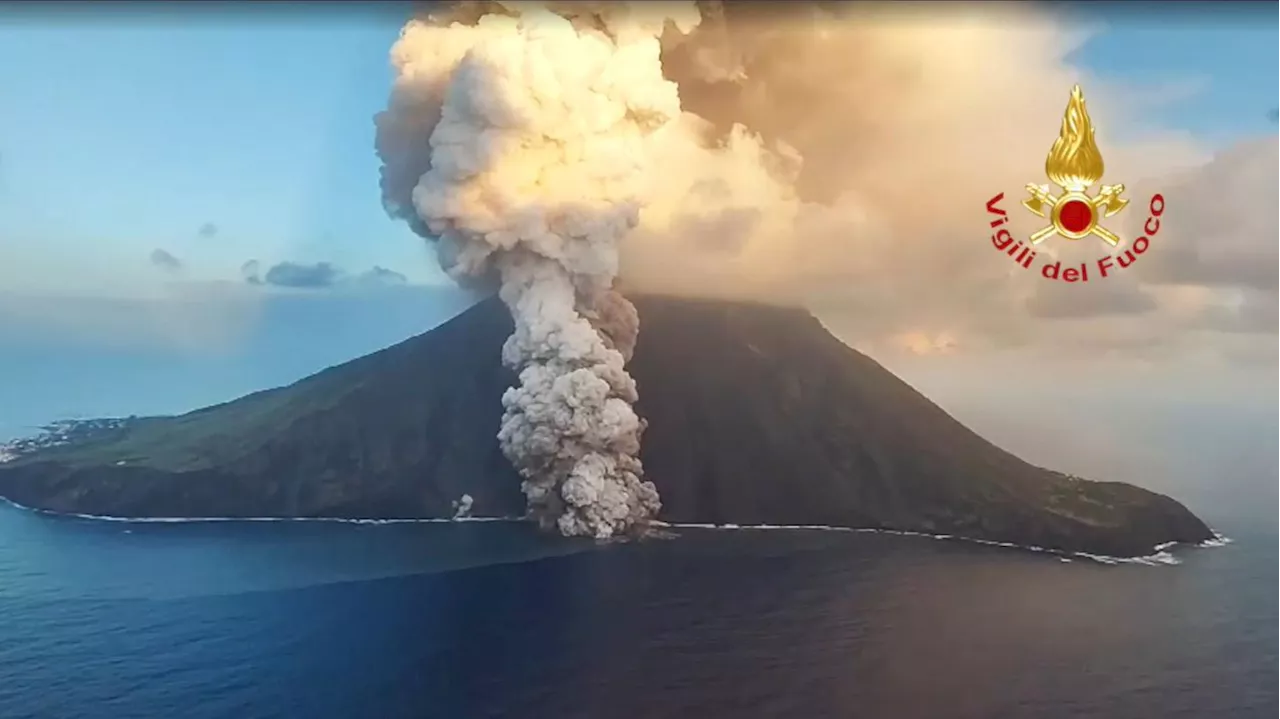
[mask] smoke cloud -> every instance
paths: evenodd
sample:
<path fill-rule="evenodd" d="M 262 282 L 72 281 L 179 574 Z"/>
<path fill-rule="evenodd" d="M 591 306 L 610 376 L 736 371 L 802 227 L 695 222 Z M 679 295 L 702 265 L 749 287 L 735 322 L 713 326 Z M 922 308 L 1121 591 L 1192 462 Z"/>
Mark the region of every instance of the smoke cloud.
<path fill-rule="evenodd" d="M 384 208 L 435 244 L 441 266 L 464 287 L 495 287 L 516 320 L 503 360 L 520 373 L 520 385 L 507 393 L 499 442 L 523 477 L 531 515 L 563 532 L 603 537 L 643 525 L 661 506 L 637 459 L 643 423 L 633 412 L 637 388 L 624 369 L 640 328 L 634 307 L 615 290 L 615 279 L 642 291 L 760 300 L 842 312 L 832 328 L 849 338 L 889 338 L 913 327 L 932 346 L 952 348 L 955 333 L 991 333 L 1010 307 L 1027 308 L 1031 292 L 983 250 L 986 200 L 1040 178 L 1072 84 L 1084 83 L 1111 180 L 1133 182 L 1202 160 L 1195 147 L 1178 136 L 1147 135 L 1143 142 L 1116 143 L 1110 133 L 1152 100 L 1081 76 L 1064 59 L 1086 36 L 1064 33 L 1053 20 L 1014 4 L 916 11 L 798 0 L 790 3 L 656 2 L 460 2 L 443 4 L 406 25 L 390 53 L 395 79 L 387 110 L 375 117 Z"/>
<path fill-rule="evenodd" d="M 605 538 L 641 528 L 661 507 L 655 485 L 643 479 L 638 453 L 644 424 L 632 409 L 638 389 L 623 367 L 634 346 L 639 323 L 633 306 L 612 288 L 619 269 L 619 243 L 639 222 L 640 213 L 652 191 L 654 149 L 681 114 L 677 86 L 662 76 L 659 37 L 666 25 L 688 33 L 699 19 L 693 4 L 667 5 L 501 3 L 495 5 L 457 4 L 451 17 L 471 16 L 472 26 L 439 17 L 409 22 L 391 53 L 397 76 L 389 109 L 376 119 L 386 209 L 425 236 L 438 239 L 439 261 L 448 274 L 464 284 L 495 282 L 516 326 L 503 349 L 503 363 L 519 372 L 519 385 L 506 392 L 499 444 L 521 475 L 531 517 L 563 534 Z"/>
<path fill-rule="evenodd" d="M 623 276 L 629 286 L 672 293 L 759 299 L 811 307 L 844 307 L 856 336 L 865 339 L 923 321 L 960 329 L 974 316 L 972 298 L 995 309 L 1020 302 L 992 291 L 993 285 L 1013 287 L 1004 268 L 976 248 L 973 234 L 985 200 L 1042 177 L 1044 159 L 1057 135 L 1069 89 L 1083 81 L 1104 147 L 1109 177 L 1137 179 L 1188 163 L 1193 153 L 1174 138 L 1149 135 L 1145 143 L 1120 144 L 1117 135 L 1142 98 L 1120 97 L 1113 87 L 1083 77 L 1063 59 L 1086 37 L 1065 32 L 1053 19 L 1014 4 L 912 10 L 858 3 L 700 3 L 715 10 L 686 41 L 667 41 L 663 71 L 679 84 L 688 126 L 684 146 L 669 142 L 662 164 L 681 169 L 667 177 L 635 236 L 624 245 Z"/>

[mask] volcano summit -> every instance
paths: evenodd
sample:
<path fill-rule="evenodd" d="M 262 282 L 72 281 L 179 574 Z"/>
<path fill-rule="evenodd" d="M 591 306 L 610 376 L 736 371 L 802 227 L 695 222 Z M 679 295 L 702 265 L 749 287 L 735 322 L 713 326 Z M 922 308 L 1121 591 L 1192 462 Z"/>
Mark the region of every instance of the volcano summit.
<path fill-rule="evenodd" d="M 660 519 L 671 522 L 841 526 L 916 531 L 1115 556 L 1140 556 L 1167 542 L 1201 542 L 1214 536 L 1209 528 L 1176 500 L 1128 484 L 1087 481 L 1030 465 L 979 437 L 871 359 L 841 343 L 804 311 L 749 304 L 640 296 L 635 301 L 645 324 L 629 368 L 641 390 L 637 411 L 648 423 L 641 458 L 661 497 Z M 0 467 L 0 495 L 27 506 L 55 511 L 128 517 L 250 517 L 449 518 L 461 496 L 470 495 L 475 516 L 513 516 L 527 511 L 519 478 L 495 441 L 503 412 L 502 395 L 517 379 L 499 358 L 513 321 L 502 303 L 488 299 L 428 333 L 285 386 L 175 417 L 152 417 L 95 425 L 60 446 L 31 446 Z"/>

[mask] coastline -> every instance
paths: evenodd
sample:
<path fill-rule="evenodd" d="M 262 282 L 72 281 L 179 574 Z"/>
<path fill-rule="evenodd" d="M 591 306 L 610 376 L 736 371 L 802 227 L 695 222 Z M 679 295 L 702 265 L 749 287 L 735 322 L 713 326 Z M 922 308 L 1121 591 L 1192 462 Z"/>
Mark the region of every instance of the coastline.
<path fill-rule="evenodd" d="M 654 520 L 650 526 L 669 529 L 700 529 L 718 531 L 823 531 L 896 535 L 960 542 L 1053 555 L 1063 562 L 1083 559 L 1106 565 L 1130 564 L 1149 566 L 1181 565 L 1181 561 L 1167 550 L 1176 547 L 1215 548 L 1232 544 L 1233 540 L 1211 528 L 1213 538 L 1194 544 L 1169 542 L 1154 546 L 1151 554 L 1134 557 L 1118 557 L 1080 552 L 1070 552 L 1036 546 L 971 538 L 962 536 L 876 528 L 860 528 L 825 525 L 753 525 L 697 523 L 676 523 Z M 523 517 L 401 518 L 394 519 L 317 517 L 124 517 L 60 512 L 27 506 L 0 496 L 0 502 L 23 511 L 51 517 L 134 524 L 158 523 L 177 524 L 263 522 L 312 522 L 373 525 L 423 523 L 503 522 L 525 522 Z"/>

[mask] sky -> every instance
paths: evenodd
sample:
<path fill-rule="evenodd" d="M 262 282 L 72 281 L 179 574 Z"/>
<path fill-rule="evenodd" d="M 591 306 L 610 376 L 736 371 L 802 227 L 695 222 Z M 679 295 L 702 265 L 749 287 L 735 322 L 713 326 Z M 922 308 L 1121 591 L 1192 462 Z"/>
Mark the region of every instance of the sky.
<path fill-rule="evenodd" d="M 382 213 L 377 194 L 377 162 L 372 149 L 372 115 L 385 104 L 389 86 L 387 52 L 402 22 L 390 5 L 371 12 L 324 10 L 319 18 L 291 19 L 283 11 L 216 16 L 212 11 L 162 14 L 136 9 L 89 11 L 56 20 L 32 11 L 0 25 L 0 82 L 5 110 L 0 125 L 0 171 L 3 175 L 2 216 L 6 265 L 31 268 L 5 274 L 6 285 L 41 290 L 66 285 L 158 281 L 148 257 L 154 248 L 165 248 L 200 278 L 234 277 L 247 260 L 318 262 L 357 267 L 394 266 L 418 280 L 434 277 L 418 243 Z"/>
<path fill-rule="evenodd" d="M 1240 138 L 1275 132 L 1275 124 L 1267 113 L 1274 108 L 1267 106 L 1268 98 L 1275 97 L 1276 71 L 1272 69 L 1278 35 L 1269 27 L 1270 8 L 1245 9 L 1226 7 L 1208 13 L 1200 3 L 1190 3 L 1191 8 L 1180 11 L 1145 2 L 1136 4 L 1152 12 L 1120 8 L 1121 3 L 1101 3 L 1092 8 L 1077 8 L 1077 13 L 1108 28 L 1075 53 L 1074 58 L 1080 65 L 1105 76 L 1127 79 L 1143 85 L 1184 84 L 1191 92 L 1156 113 L 1155 119 L 1169 126 L 1187 130 L 1217 146 L 1225 146 Z M 1151 16 L 1158 13 L 1173 13 L 1173 17 L 1157 19 Z"/>
<path fill-rule="evenodd" d="M 396 4 L 380 4 L 370 11 L 350 7 L 313 11 L 155 11 L 129 5 L 59 14 L 7 8 L 0 18 L 0 84 L 4 111 L 0 116 L 0 230 L 4 287 L 31 291 L 160 282 L 148 255 L 159 247 L 180 260 L 193 279 L 234 278 L 245 261 L 329 262 L 353 272 L 384 265 L 419 282 L 442 281 L 431 259 L 403 226 L 387 220 L 379 203 L 371 117 L 385 106 L 391 78 L 386 55 L 403 21 Z M 1088 18 L 1112 25 L 1073 55 L 1085 69 L 1155 87 L 1174 81 L 1204 88 L 1160 109 L 1152 119 L 1194 133 L 1218 147 L 1240 137 L 1275 132 L 1267 113 L 1276 105 L 1276 31 L 1266 25 L 1174 19 L 1155 26 L 1130 11 L 1111 18 Z"/>
<path fill-rule="evenodd" d="M 253 10 L 213 4 L 186 10 L 140 4 L 60 5 L 57 13 L 30 5 L 5 5 L 0 17 L 0 436 L 58 416 L 182 411 L 295 378 L 423 331 L 467 305 L 437 269 L 430 248 L 381 208 L 372 116 L 386 107 L 392 76 L 387 56 L 407 15 L 400 4 L 332 4 Z M 1194 142 L 1201 161 L 1276 134 L 1277 38 L 1275 6 L 1219 4 L 1217 11 L 1102 3 L 1057 9 L 1093 33 L 1066 60 L 1086 74 L 1149 94 L 1141 118 L 1115 129 L 1116 140 L 1150 131 Z M 1009 429 L 1020 393 L 1006 391 L 987 356 L 874 345 L 864 347 L 949 409 L 1034 454 L 1036 441 Z M 1096 405 L 1156 407 L 1171 385 L 1195 385 L 1204 376 L 1148 356 L 1136 370 L 1088 360 L 1056 371 L 1056 385 L 1038 400 L 1047 425 L 1069 434 L 1084 412 L 1062 407 L 1081 385 L 1098 386 Z M 1212 412 L 1251 431 L 1257 456 L 1275 458 L 1275 427 L 1257 429 L 1258 412 L 1275 419 L 1275 322 L 1271 319 L 1263 362 L 1212 372 L 1214 379 L 1183 404 L 1188 416 Z M 946 345 L 933 333 L 920 340 L 927 347 Z"/>

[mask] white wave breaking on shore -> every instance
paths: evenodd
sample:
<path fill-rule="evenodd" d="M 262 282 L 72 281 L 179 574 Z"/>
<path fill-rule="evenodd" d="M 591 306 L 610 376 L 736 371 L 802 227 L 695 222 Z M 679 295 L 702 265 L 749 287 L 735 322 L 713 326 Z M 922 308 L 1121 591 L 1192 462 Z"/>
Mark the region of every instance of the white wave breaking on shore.
<path fill-rule="evenodd" d="M 692 523 L 673 523 L 654 521 L 652 525 L 671 528 L 692 528 L 722 530 L 798 530 L 885 534 L 917 537 L 1001 547 L 1055 555 L 1062 561 L 1070 562 L 1074 558 L 1086 559 L 1099 563 L 1111 565 L 1120 564 L 1135 564 L 1153 566 L 1181 564 L 1181 560 L 1166 551 L 1180 543 L 1169 542 L 1154 546 L 1151 554 L 1138 557 L 1117 557 L 1080 552 L 1071 552 L 1032 545 L 1025 545 L 946 534 L 934 534 L 902 530 L 870 528 L 855 528 L 826 525 L 772 525 L 768 524 L 752 525 Z M 1205 548 L 1225 546 L 1233 541 L 1214 530 L 1214 537 L 1194 546 Z"/>
<path fill-rule="evenodd" d="M 1180 543 L 1169 542 L 1154 546 L 1152 554 L 1139 557 L 1116 557 L 1080 552 L 1070 552 L 1031 545 L 1024 545 L 952 535 L 877 528 L 857 528 L 826 525 L 780 525 L 764 524 L 754 525 L 699 523 L 675 523 L 655 520 L 650 522 L 651 526 L 662 528 L 753 531 L 768 530 L 797 531 L 827 531 L 851 533 L 867 533 L 906 536 L 961 542 L 1051 554 L 1066 562 L 1079 558 L 1110 565 L 1133 564 L 1152 566 L 1181 564 L 1181 560 L 1166 551 Z M 375 525 L 404 524 L 437 524 L 479 522 L 526 522 L 524 517 L 493 517 L 471 516 L 451 518 L 394 518 L 390 519 L 317 517 L 126 517 L 60 512 L 27 506 L 0 496 L 0 501 L 20 510 L 56 517 L 120 523 L 147 524 L 239 523 L 244 522 L 312 522 Z M 1234 541 L 1215 531 L 1212 538 L 1194 546 L 1205 548 L 1222 547 Z"/>

